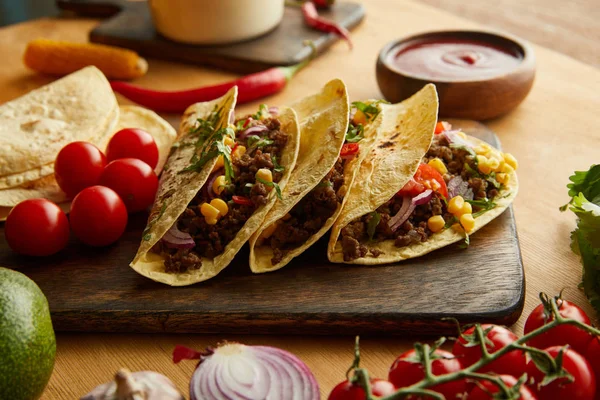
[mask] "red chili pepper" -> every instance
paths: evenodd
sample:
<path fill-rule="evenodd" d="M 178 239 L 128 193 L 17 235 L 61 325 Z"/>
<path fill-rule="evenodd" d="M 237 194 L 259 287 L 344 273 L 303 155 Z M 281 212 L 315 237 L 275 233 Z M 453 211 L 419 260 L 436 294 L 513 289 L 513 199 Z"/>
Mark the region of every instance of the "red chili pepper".
<path fill-rule="evenodd" d="M 311 0 L 315 5 L 317 8 L 321 8 L 325 9 L 329 8 L 334 4 L 335 0 Z"/>
<path fill-rule="evenodd" d="M 316 8 L 313 2 L 308 1 L 302 4 L 302 11 L 305 23 L 316 30 L 329 33 L 334 33 L 346 40 L 351 50 L 353 47 L 349 31 L 335 22 L 319 16 Z"/>
<path fill-rule="evenodd" d="M 359 151 L 359 144 L 355 143 L 348 143 L 344 144 L 341 150 L 340 155 L 342 157 L 354 155 L 358 153 Z"/>
<path fill-rule="evenodd" d="M 243 128 L 246 128 L 251 121 L 253 120 L 252 117 L 248 117 L 243 125 Z"/>
<path fill-rule="evenodd" d="M 232 201 L 233 199 L 234 203 L 242 205 L 253 205 L 253 202 L 249 199 L 245 197 L 241 196 L 232 196 Z"/>
<path fill-rule="evenodd" d="M 181 91 L 158 91 L 144 88 L 122 81 L 111 81 L 111 86 L 114 91 L 141 105 L 156 111 L 165 112 L 182 113 L 191 105 L 198 102 L 210 101 L 223 95 L 234 86 L 238 86 L 237 104 L 245 103 L 274 94 L 282 90 L 295 74 L 309 63 L 316 53 L 316 49 L 313 43 L 309 42 L 313 50 L 313 55 L 300 63 L 292 66 L 280 67 L 275 67 L 228 82 L 216 85 Z"/>

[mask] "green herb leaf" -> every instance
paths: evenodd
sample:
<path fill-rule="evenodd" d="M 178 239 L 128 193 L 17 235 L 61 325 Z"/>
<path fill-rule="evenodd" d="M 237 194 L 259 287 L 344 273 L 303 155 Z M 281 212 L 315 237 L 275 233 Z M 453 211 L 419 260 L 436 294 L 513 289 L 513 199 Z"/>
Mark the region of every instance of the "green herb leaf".
<path fill-rule="evenodd" d="M 464 200 L 468 203 L 475 207 L 479 208 L 479 211 L 476 212 L 472 214 L 474 218 L 476 218 L 488 211 L 495 208 L 497 205 L 496 203 L 489 199 L 485 198 L 486 199 L 472 200 Z"/>
<path fill-rule="evenodd" d="M 371 217 L 368 223 L 367 228 L 367 233 L 369 237 L 369 241 L 370 239 L 372 241 L 374 236 L 376 232 L 376 229 L 378 225 L 381 220 L 381 215 L 375 211 L 370 214 Z"/>
<path fill-rule="evenodd" d="M 278 162 L 277 158 L 274 154 L 272 157 L 272 161 L 274 166 L 274 170 L 275 172 L 279 172 L 281 173 L 285 171 L 285 167 L 281 166 Z"/>
<path fill-rule="evenodd" d="M 265 118 L 269 116 L 268 107 L 266 104 L 261 104 L 257 113 L 253 114 L 251 117 L 256 120 L 260 120 Z"/>
<path fill-rule="evenodd" d="M 234 175 L 231 157 L 231 148 L 223 143 L 219 141 L 220 142 L 216 142 L 217 151 L 223 156 L 225 174 L 226 182 L 228 183 L 232 183 L 232 179 Z"/>
<path fill-rule="evenodd" d="M 477 155 L 474 150 L 470 147 L 462 145 L 452 144 L 450 144 L 450 147 L 453 148 L 463 150 L 473 157 L 476 166 L 478 163 L 476 155 L 477 157 Z"/>
<path fill-rule="evenodd" d="M 282 200 L 282 195 L 280 187 L 277 183 L 273 182 L 266 181 L 260 178 L 256 178 L 258 182 L 262 183 L 263 184 L 268 187 L 273 187 L 276 191 L 277 196 L 279 200 Z"/>
<path fill-rule="evenodd" d="M 591 202 L 600 206 L 600 164 L 598 165 L 592 165 L 588 171 L 577 171 L 569 178 L 572 183 L 568 184 L 569 192 L 569 197 L 574 197 L 581 193 Z"/>
<path fill-rule="evenodd" d="M 352 106 L 362 112 L 366 115 L 368 121 L 372 121 L 379 115 L 380 111 L 379 107 L 376 106 L 381 103 L 390 104 L 383 100 L 379 100 L 368 104 L 363 102 L 357 101 L 352 103 Z"/>
<path fill-rule="evenodd" d="M 347 133 L 346 134 L 345 141 L 349 143 L 354 143 L 358 142 L 364 138 L 364 128 L 362 124 L 355 125 L 351 124 L 349 124 Z"/>

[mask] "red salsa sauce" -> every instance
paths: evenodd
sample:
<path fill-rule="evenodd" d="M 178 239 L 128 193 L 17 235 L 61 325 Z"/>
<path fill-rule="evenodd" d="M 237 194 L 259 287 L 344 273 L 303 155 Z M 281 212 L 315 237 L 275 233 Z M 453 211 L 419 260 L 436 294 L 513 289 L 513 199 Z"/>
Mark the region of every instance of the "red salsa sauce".
<path fill-rule="evenodd" d="M 456 81 L 469 80 L 479 80 L 486 79 L 501 75 L 515 69 L 522 62 L 523 56 L 517 49 L 499 46 L 482 40 L 470 40 L 454 38 L 432 38 L 417 40 L 412 42 L 400 44 L 390 51 L 387 61 L 389 65 L 400 72 L 427 79 Z"/>

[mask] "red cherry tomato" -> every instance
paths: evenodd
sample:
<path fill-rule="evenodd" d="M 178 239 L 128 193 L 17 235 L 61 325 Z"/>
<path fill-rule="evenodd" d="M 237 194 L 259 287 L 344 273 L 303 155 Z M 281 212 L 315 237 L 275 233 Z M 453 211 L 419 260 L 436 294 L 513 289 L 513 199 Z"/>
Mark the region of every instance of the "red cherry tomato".
<path fill-rule="evenodd" d="M 358 384 L 353 384 L 347 380 L 337 385 L 332 391 L 328 397 L 328 400 L 365 400 L 366 396 L 365 391 Z M 385 380 L 375 378 L 370 380 L 372 394 L 380 397 L 390 395 L 396 391 L 395 385 Z"/>
<path fill-rule="evenodd" d="M 341 157 L 346 157 L 354 155 L 358 153 L 359 151 L 359 144 L 357 143 L 347 143 L 342 146 L 342 148 L 340 154 Z"/>
<path fill-rule="evenodd" d="M 570 384 L 566 378 L 557 379 L 544 386 L 539 386 L 545 376 L 531 360 L 527 365 L 527 372 L 528 376 L 534 383 L 529 387 L 537 394 L 540 399 L 549 400 L 593 400 L 596 394 L 596 380 L 591 366 L 587 360 L 574 350 L 568 349 L 563 356 L 563 368 L 575 379 Z M 551 356 L 555 358 L 562 347 L 560 346 L 555 346 L 545 349 Z"/>
<path fill-rule="evenodd" d="M 128 217 L 125 205 L 116 192 L 109 188 L 102 186 L 93 186 L 82 191 L 73 199 L 71 206 L 70 217 L 71 227 L 76 236 L 83 242 L 92 246 L 106 246 L 118 240 L 125 230 Z"/>
<path fill-rule="evenodd" d="M 159 151 L 153 137 L 147 132 L 141 129 L 129 128 L 121 130 L 114 134 L 109 143 L 106 151 L 107 158 L 109 162 L 117 159 L 128 158 L 135 158 L 141 160 L 147 164 L 153 169 L 156 167 L 159 157 Z"/>
<path fill-rule="evenodd" d="M 429 182 L 429 186 L 432 186 L 431 181 L 435 181 L 439 184 L 439 188 L 436 190 L 445 197 L 448 198 L 448 193 L 447 186 L 440 172 L 431 166 L 427 164 L 420 164 L 418 169 L 414 177 L 417 182 L 426 186 L 426 183 Z"/>
<path fill-rule="evenodd" d="M 489 381 L 480 381 L 479 383 L 484 387 L 475 386 L 473 390 L 468 394 L 467 400 L 489 400 L 493 399 L 492 395 L 498 393 L 500 389 L 496 385 Z M 518 400 L 537 400 L 537 397 L 533 394 L 531 390 L 524 385 L 519 388 L 520 396 Z M 499 376 L 502 380 L 509 388 L 515 386 L 518 381 L 515 377 L 508 375 L 501 375 Z"/>
<path fill-rule="evenodd" d="M 108 187 L 114 190 L 121 198 L 125 204 L 129 212 L 134 212 L 144 210 L 153 203 L 158 186 L 158 179 L 153 169 L 147 164 L 140 160 L 132 158 L 124 158 L 110 162 L 105 168 L 100 178 L 100 185 Z"/>
<path fill-rule="evenodd" d="M 60 187 L 69 197 L 73 197 L 83 189 L 97 184 L 100 177 L 106 164 L 106 157 L 97 147 L 90 143 L 84 142 L 73 142 L 62 148 L 55 161 L 54 170 L 57 182 Z"/>
<path fill-rule="evenodd" d="M 451 129 L 451 124 L 445 121 L 441 121 L 436 124 L 436 125 L 434 133 L 437 134 L 439 134 L 445 131 L 447 131 Z"/>
<path fill-rule="evenodd" d="M 14 206 L 8 215 L 5 224 L 5 237 L 10 247 L 16 252 L 32 256 L 46 256 L 54 254 L 63 249 L 67 244 L 69 237 L 69 222 L 64 212 L 55 204 L 45 199 L 27 199 Z"/>
<path fill-rule="evenodd" d="M 584 354 L 592 337 L 589 333 L 575 326 L 564 324 L 556 327 L 530 340 L 527 344 L 533 347 L 543 349 L 553 346 L 562 346 L 568 344 L 580 354 Z M 525 323 L 524 332 L 526 334 L 552 321 L 553 317 L 551 313 L 547 314 L 543 304 L 539 304 L 531 313 L 528 317 Z M 560 315 L 566 318 L 574 319 L 589 325 L 591 324 L 590 319 L 582 309 L 575 304 L 566 300 L 559 300 L 559 309 Z"/>
<path fill-rule="evenodd" d="M 584 355 L 590 364 L 594 372 L 596 379 L 597 387 L 597 391 L 600 392 L 600 338 L 596 337 L 589 342 L 588 346 Z"/>
<path fill-rule="evenodd" d="M 526 364 L 526 356 L 521 350 L 515 350 L 508 353 L 489 364 L 481 368 L 478 372 L 493 372 L 499 374 L 506 374 L 518 378 L 525 372 Z M 486 337 L 492 343 L 485 346 L 490 353 L 494 353 L 507 345 L 517 340 L 517 336 L 506 328 L 494 325 L 484 324 L 482 326 L 484 331 L 492 326 L 492 328 Z M 470 347 L 464 345 L 468 342 L 461 336 L 455 343 L 453 347 L 452 352 L 461 362 L 464 367 L 468 367 L 481 359 L 481 351 L 478 345 Z M 463 335 L 475 335 L 475 327 L 472 327 L 463 332 Z"/>
<path fill-rule="evenodd" d="M 411 360 L 416 358 L 416 353 L 414 349 L 401 354 L 394 362 L 390 369 L 388 379 L 392 383 L 398 388 L 408 387 L 424 379 L 425 375 L 422 364 Z M 441 375 L 458 371 L 462 369 L 461 363 L 455 357 L 453 354 L 445 350 L 437 349 L 434 354 L 443 358 L 432 360 L 432 373 L 435 375 Z M 430 389 L 444 395 L 446 399 L 455 399 L 459 395 L 466 391 L 466 380 L 458 380 L 431 387 Z"/>

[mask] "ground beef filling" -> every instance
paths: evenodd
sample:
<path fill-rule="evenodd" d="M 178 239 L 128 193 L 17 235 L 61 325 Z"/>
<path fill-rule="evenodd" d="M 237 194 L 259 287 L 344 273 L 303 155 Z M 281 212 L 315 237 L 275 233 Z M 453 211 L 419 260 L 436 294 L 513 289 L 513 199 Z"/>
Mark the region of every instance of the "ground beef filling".
<path fill-rule="evenodd" d="M 261 133 L 261 137 L 270 139 L 273 143 L 260 148 L 249 146 L 248 138 L 236 139 L 237 144 L 245 146 L 247 150 L 246 154 L 239 158 L 232 156 L 234 175 L 232 183 L 219 197 L 228 203 L 229 210 L 226 216 L 221 217 L 215 225 L 209 225 L 200 211 L 200 207 L 203 203 L 208 202 L 216 196 L 209 196 L 209 183 L 211 178 L 197 194 L 177 221 L 177 226 L 180 231 L 190 233 L 196 245 L 193 249 L 182 249 L 172 248 L 162 241 L 158 242 L 152 250 L 165 257 L 165 268 L 167 272 L 179 273 L 200 268 L 202 264 L 201 257 L 213 258 L 221 254 L 225 248 L 236 236 L 245 223 L 259 207 L 267 203 L 267 196 L 272 188 L 256 181 L 255 175 L 260 168 L 269 168 L 272 172 L 274 182 L 279 182 L 283 173 L 274 171 L 273 155 L 280 159 L 288 139 L 287 133 L 280 131 L 280 122 L 275 118 L 270 118 L 261 122 L 269 128 L 268 132 Z M 252 204 L 238 204 L 232 200 L 232 196 L 239 196 L 250 200 Z"/>
<path fill-rule="evenodd" d="M 395 246 L 402 247 L 427 241 L 432 234 L 427 225 L 428 219 L 435 215 L 442 215 L 446 222 L 452 221 L 453 217 L 448 211 L 443 196 L 436 192 L 428 203 L 417 206 L 409 218 L 394 232 L 389 228 L 388 221 L 401 209 L 403 198 L 396 196 L 380 207 L 375 211 L 381 216 L 373 237 L 373 241 L 394 240 Z M 444 135 L 436 135 L 430 149 L 424 158 L 422 163 L 426 163 L 436 157 L 443 160 L 449 172 L 443 176 L 446 183 L 459 174 L 472 191 L 474 200 L 492 199 L 498 195 L 499 191 L 486 180 L 473 174 L 472 170 L 477 170 L 474 158 L 468 151 L 460 148 L 450 147 L 448 142 Z M 367 229 L 374 214 L 370 213 L 355 220 L 342 229 L 341 236 L 342 249 L 345 261 L 350 261 L 369 255 L 377 257 L 382 253 L 376 249 L 370 250 L 368 245 L 369 239 Z M 479 210 L 474 206 L 474 212 Z M 471 172 L 465 165 L 469 165 Z"/>
<path fill-rule="evenodd" d="M 338 158 L 336 164 L 320 183 L 295 206 L 294 206 L 285 220 L 280 220 L 275 230 L 268 238 L 264 240 L 263 245 L 273 248 L 274 255 L 271 261 L 272 265 L 279 263 L 288 251 L 302 245 L 313 235 L 318 232 L 325 223 L 335 212 L 343 200 L 343 196 L 337 193 L 344 183 L 344 160 Z"/>

